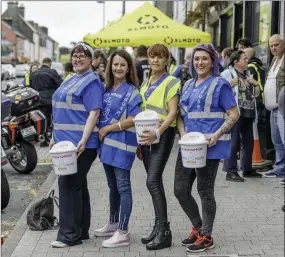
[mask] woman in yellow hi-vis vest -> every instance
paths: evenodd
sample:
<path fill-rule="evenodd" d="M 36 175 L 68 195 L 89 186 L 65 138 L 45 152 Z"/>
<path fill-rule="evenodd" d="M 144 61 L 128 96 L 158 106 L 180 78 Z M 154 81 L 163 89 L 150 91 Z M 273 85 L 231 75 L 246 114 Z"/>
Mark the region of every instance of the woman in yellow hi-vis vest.
<path fill-rule="evenodd" d="M 146 245 L 146 250 L 156 250 L 170 247 L 172 243 L 172 238 L 167 215 L 167 204 L 162 179 L 162 175 L 172 149 L 175 136 L 176 119 L 180 92 L 181 87 L 180 80 L 170 75 L 167 71 L 167 67 L 169 56 L 169 52 L 166 46 L 161 44 L 155 44 L 148 49 L 148 60 L 150 67 L 149 77 L 142 85 L 140 93 L 143 99 L 142 110 L 152 110 L 157 112 L 162 120 L 161 126 L 155 132 L 145 131 L 141 136 L 140 147 L 138 151 L 138 157 L 142 159 L 147 173 L 147 187 L 152 197 L 155 213 L 155 224 L 149 237 L 141 239 L 142 243 Z M 159 143 L 151 145 L 158 137 Z"/>
<path fill-rule="evenodd" d="M 26 74 L 24 79 L 23 84 L 25 86 L 30 86 L 31 84 L 31 74 L 39 69 L 39 68 L 38 64 L 34 63 L 32 64 L 31 64 L 29 72 Z"/>

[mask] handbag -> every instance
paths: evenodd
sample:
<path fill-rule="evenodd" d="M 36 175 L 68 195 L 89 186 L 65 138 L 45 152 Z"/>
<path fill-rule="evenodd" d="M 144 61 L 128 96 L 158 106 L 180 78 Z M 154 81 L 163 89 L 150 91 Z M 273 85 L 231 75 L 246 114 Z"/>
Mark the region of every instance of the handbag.
<path fill-rule="evenodd" d="M 52 190 L 48 196 L 47 198 L 44 198 L 34 203 L 29 209 L 27 213 L 27 224 L 31 230 L 38 231 L 40 231 L 50 229 L 58 225 L 57 219 L 54 215 L 54 203 L 59 209 L 58 199 L 59 201 L 58 197 L 54 196 L 54 190 Z"/>

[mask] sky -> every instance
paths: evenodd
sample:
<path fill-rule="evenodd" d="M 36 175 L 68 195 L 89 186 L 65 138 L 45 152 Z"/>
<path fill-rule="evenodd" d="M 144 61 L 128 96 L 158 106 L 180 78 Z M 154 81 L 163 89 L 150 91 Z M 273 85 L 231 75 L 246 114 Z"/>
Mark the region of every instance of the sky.
<path fill-rule="evenodd" d="M 19 5 L 22 4 L 25 6 L 25 19 L 34 21 L 40 25 L 48 27 L 50 37 L 59 43 L 60 46 L 70 47 L 70 42 L 75 41 L 77 42 L 82 40 L 84 35 L 90 33 L 92 34 L 98 32 L 103 26 L 103 4 L 96 1 L 43 1 L 18 1 Z M 120 17 L 122 13 L 122 1 L 105 1 L 105 24 Z M 145 1 L 126 1 L 126 13 L 134 10 L 138 7 L 144 4 Z M 2 1 L 2 14 L 7 8 L 7 1 Z"/>

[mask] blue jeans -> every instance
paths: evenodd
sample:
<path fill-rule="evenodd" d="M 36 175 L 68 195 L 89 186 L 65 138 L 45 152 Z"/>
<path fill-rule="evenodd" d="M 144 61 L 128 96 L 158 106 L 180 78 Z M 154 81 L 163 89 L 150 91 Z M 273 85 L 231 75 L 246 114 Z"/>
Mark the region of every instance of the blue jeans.
<path fill-rule="evenodd" d="M 270 117 L 271 131 L 271 136 L 274 147 L 276 151 L 276 158 L 274 171 L 277 175 L 282 176 L 284 176 L 284 172 L 285 168 L 284 163 L 284 121 L 279 109 L 277 108 L 273 110 L 272 109 Z"/>
<path fill-rule="evenodd" d="M 105 171 L 109 188 L 110 190 L 109 196 L 110 208 L 110 223 L 119 223 L 119 229 L 121 230 L 128 231 L 128 224 L 132 209 L 132 194 L 130 178 L 130 171 L 115 167 L 107 164 L 103 164 Z"/>

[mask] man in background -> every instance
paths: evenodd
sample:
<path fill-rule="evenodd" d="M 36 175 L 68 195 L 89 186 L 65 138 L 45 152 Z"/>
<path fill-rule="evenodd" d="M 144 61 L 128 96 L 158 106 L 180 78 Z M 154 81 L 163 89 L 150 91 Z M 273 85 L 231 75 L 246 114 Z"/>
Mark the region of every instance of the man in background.
<path fill-rule="evenodd" d="M 137 55 L 138 61 L 136 64 L 136 68 L 137 74 L 139 81 L 139 86 L 141 86 L 144 80 L 148 78 L 149 73 L 149 69 L 150 67 L 148 62 L 147 53 L 147 47 L 143 45 L 140 45 L 137 49 Z"/>

